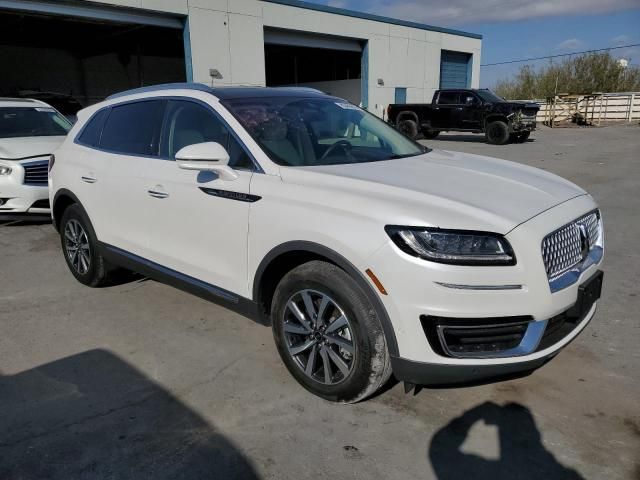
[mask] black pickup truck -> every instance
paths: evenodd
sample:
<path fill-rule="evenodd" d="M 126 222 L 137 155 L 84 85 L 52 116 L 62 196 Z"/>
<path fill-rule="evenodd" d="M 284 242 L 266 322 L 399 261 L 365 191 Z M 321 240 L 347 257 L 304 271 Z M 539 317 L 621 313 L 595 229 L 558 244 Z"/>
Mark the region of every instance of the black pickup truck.
<path fill-rule="evenodd" d="M 387 121 L 411 138 L 417 138 L 421 135 L 429 139 L 435 138 L 441 131 L 456 131 L 476 133 L 484 133 L 489 144 L 504 144 L 509 141 L 524 142 L 536 127 L 536 117 L 539 107 L 536 103 L 516 102 L 509 102 L 487 89 L 448 89 L 436 91 L 431 104 L 390 104 L 387 109 Z"/>

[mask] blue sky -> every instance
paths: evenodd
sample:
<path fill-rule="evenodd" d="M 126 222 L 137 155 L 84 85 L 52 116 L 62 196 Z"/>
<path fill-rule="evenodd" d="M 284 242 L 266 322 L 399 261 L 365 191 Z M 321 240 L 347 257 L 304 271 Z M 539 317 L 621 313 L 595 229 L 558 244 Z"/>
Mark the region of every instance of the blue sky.
<path fill-rule="evenodd" d="M 310 0 L 317 3 L 409 20 L 438 26 L 454 28 L 483 35 L 482 64 L 565 53 L 630 44 L 640 44 L 640 0 L 432 0 Z M 498 79 L 511 77 L 523 63 L 502 66 L 482 67 L 481 72 L 481 87 L 492 87 Z M 629 59 L 632 64 L 640 65 L 640 47 L 612 50 L 615 56 Z M 535 65 L 544 64 L 550 60 L 529 63 Z"/>

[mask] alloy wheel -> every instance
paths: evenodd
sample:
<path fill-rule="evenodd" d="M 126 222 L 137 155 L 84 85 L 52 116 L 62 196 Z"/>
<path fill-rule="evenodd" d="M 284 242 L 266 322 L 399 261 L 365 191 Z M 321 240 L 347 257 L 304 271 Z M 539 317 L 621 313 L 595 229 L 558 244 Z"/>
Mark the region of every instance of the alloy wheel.
<path fill-rule="evenodd" d="M 288 301 L 282 318 L 285 341 L 288 353 L 307 377 L 326 385 L 333 385 L 343 382 L 355 367 L 356 349 L 351 321 L 340 306 L 330 296 L 318 291 L 306 289 L 294 293 Z"/>
<path fill-rule="evenodd" d="M 87 273 L 91 264 L 91 253 L 87 234 L 81 224 L 76 219 L 71 219 L 66 223 L 64 232 L 65 244 L 65 248 L 67 256 L 71 265 L 78 274 L 83 275 Z"/>

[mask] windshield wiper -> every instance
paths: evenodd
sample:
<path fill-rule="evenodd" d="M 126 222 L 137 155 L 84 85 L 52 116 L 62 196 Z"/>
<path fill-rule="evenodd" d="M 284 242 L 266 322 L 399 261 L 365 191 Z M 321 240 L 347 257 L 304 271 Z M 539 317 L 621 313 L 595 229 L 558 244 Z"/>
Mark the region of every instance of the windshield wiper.
<path fill-rule="evenodd" d="M 408 154 L 394 154 L 387 158 L 389 159 L 399 159 L 411 157 L 421 155 L 425 153 L 427 153 L 432 150 L 431 149 L 425 148 L 423 152 L 420 152 Z"/>

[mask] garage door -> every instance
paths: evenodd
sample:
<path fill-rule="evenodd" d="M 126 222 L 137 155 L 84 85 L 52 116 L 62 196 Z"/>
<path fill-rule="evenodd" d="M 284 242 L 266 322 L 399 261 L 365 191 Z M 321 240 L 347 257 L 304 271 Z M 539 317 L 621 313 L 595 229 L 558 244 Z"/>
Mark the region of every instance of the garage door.
<path fill-rule="evenodd" d="M 471 55 L 466 53 L 449 51 L 441 51 L 440 81 L 440 88 L 469 88 L 470 84 L 470 73 Z"/>

